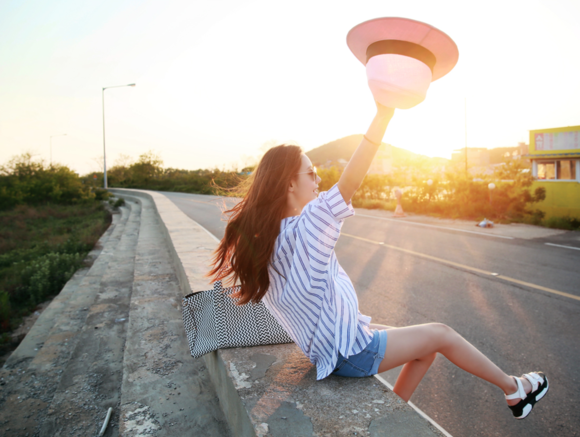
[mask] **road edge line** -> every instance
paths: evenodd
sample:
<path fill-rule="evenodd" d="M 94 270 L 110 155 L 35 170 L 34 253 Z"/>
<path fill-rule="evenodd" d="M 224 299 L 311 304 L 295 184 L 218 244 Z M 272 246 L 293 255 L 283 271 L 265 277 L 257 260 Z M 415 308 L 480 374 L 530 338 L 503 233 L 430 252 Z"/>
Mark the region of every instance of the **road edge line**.
<path fill-rule="evenodd" d="M 396 246 L 386 244 L 383 242 L 372 240 L 345 233 L 341 233 L 341 235 L 378 245 L 409 254 L 422 258 L 427 259 L 444 264 L 454 266 L 469 271 L 479 273 L 485 275 L 503 279 L 503 280 L 525 286 L 534 289 L 569 298 L 580 302 L 580 296 L 576 296 L 568 293 L 519 280 L 510 277 L 469 266 L 418 252 Z"/>
<path fill-rule="evenodd" d="M 447 437 L 454 437 L 442 427 L 433 419 L 425 413 L 423 411 L 410 401 L 406 403 L 413 408 L 416 412 L 429 422 Z M 372 375 L 377 379 L 384 385 L 394 392 L 394 387 L 384 378 L 378 374 Z"/>
<path fill-rule="evenodd" d="M 580 248 L 569 246 L 562 245 L 551 243 L 543 243 L 546 245 L 558 247 L 570 249 L 576 250 L 580 250 Z"/>

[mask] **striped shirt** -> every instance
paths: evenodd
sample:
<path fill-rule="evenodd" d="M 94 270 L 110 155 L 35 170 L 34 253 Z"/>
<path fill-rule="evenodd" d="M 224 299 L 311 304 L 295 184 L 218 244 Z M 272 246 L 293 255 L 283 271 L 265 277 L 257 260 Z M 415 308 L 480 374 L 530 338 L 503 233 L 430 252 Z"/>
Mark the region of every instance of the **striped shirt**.
<path fill-rule="evenodd" d="M 352 204 L 346 204 L 338 188 L 335 184 L 329 191 L 320 193 L 318 198 L 307 204 L 300 215 L 282 219 L 280 233 L 276 240 L 271 263 L 269 267 L 270 287 L 263 299 L 265 305 L 299 347 L 317 368 L 317 381 L 326 377 L 335 369 L 339 353 L 346 357 L 359 353 L 371 342 L 373 336 L 369 327 L 370 317 L 362 315 L 358 309 L 358 299 L 352 283 L 338 262 L 335 253 L 335 248 L 344 219 L 354 215 Z"/>

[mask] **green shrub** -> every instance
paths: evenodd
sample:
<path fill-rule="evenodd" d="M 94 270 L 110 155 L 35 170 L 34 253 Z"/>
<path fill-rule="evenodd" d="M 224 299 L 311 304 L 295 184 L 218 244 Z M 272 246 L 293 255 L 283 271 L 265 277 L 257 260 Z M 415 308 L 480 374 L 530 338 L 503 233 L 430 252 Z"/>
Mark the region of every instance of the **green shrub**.
<path fill-rule="evenodd" d="M 16 288 L 15 292 L 11 297 L 11 301 L 18 305 L 26 304 L 30 306 L 34 306 L 42 302 L 48 297 L 52 295 L 58 294 L 65 283 L 72 277 L 74 273 L 82 264 L 83 255 L 77 253 L 73 254 L 61 253 L 49 253 L 28 263 L 21 269 L 20 278 L 21 285 Z"/>
<path fill-rule="evenodd" d="M 334 185 L 338 182 L 342 173 L 342 170 L 335 167 L 330 168 L 322 169 L 317 169 L 318 176 L 322 179 L 319 184 L 319 190 L 320 192 L 324 191 L 328 191 Z"/>
<path fill-rule="evenodd" d="M 95 188 L 93 191 L 96 200 L 101 201 L 109 199 L 112 195 L 110 192 L 104 189 L 100 188 Z"/>
<path fill-rule="evenodd" d="M 358 208 L 373 209 L 379 209 L 391 211 L 394 211 L 396 207 L 396 201 L 390 201 L 371 199 L 353 199 L 352 203 L 354 207 Z"/>
<path fill-rule="evenodd" d="M 118 208 L 122 206 L 125 206 L 125 199 L 123 198 L 118 198 L 115 202 L 113 206 L 116 208 Z"/>
<path fill-rule="evenodd" d="M 187 170 L 162 167 L 163 161 L 154 152 L 150 151 L 141 155 L 137 161 L 132 163 L 127 159 L 125 163 L 116 165 L 107 171 L 108 182 L 109 186 L 114 187 L 148 189 L 162 191 L 172 191 L 202 194 L 209 194 L 228 195 L 228 189 L 235 187 L 242 180 L 249 176 L 246 174 L 240 175 L 232 171 L 222 171 L 218 169 L 208 170 L 203 169 L 195 170 Z M 92 178 L 94 174 L 90 173 L 81 178 L 87 186 L 102 183 L 102 173 L 97 174 L 97 179 Z"/>
<path fill-rule="evenodd" d="M 42 161 L 34 160 L 30 153 L 25 153 L 0 166 L 0 332 L 4 333 L 14 327 L 19 318 L 27 314 L 48 297 L 57 293 L 80 266 L 87 252 L 91 249 L 110 223 L 110 214 L 94 198 L 105 199 L 111 195 L 105 190 L 91 190 L 91 186 L 65 165 L 45 165 Z"/>
<path fill-rule="evenodd" d="M 575 218 L 567 216 L 563 217 L 550 217 L 544 221 L 544 226 L 551 228 L 567 230 L 580 230 L 580 219 Z"/>
<path fill-rule="evenodd" d="M 569 221 L 573 228 L 573 229 L 578 230 L 580 230 L 580 220 L 579 218 L 569 217 L 565 217 L 565 219 Z"/>
<path fill-rule="evenodd" d="M 66 166 L 58 165 L 47 166 L 41 161 L 35 161 L 29 152 L 12 158 L 7 164 L 0 166 L 0 210 L 7 210 L 16 206 L 26 204 L 31 205 L 48 203 L 73 204 L 90 200 L 94 198 L 94 194 L 90 191 L 89 186 L 82 181 L 78 175 Z"/>
<path fill-rule="evenodd" d="M 10 302 L 9 295 L 5 292 L 0 290 L 0 331 L 7 331 L 9 328 L 10 317 L 12 312 Z M 2 343 L 0 340 L 0 344 Z"/>
<path fill-rule="evenodd" d="M 524 160 L 507 159 L 504 164 L 496 167 L 493 175 L 473 175 L 465 171 L 463 163 L 443 162 L 421 157 L 399 156 L 390 174 L 367 174 L 351 201 L 357 207 L 392 210 L 395 206 L 394 189 L 399 188 L 403 191 L 402 204 L 405 211 L 442 217 L 480 220 L 484 217 L 503 223 L 515 221 L 537 224 L 543 223 L 541 213 L 532 209 L 533 204 L 545 200 L 545 188 L 538 188 L 532 194 L 530 190 L 533 180 L 527 164 Z M 247 179 L 250 168 L 243 169 L 241 173 L 214 170 L 186 170 L 162 167 L 163 162 L 159 156 L 150 151 L 139 157 L 137 162 L 126 159 L 125 164 L 112 167 L 108 172 L 110 186 L 230 196 L 240 194 L 234 188 Z M 326 191 L 339 181 L 343 169 L 336 167 L 317 169 L 320 177 L 319 191 Z M 86 185 L 92 182 L 92 174 L 84 177 Z M 488 186 L 493 181 L 496 187 L 491 194 Z"/>
<path fill-rule="evenodd" d="M 532 212 L 530 216 L 526 222 L 527 222 L 534 225 L 541 225 L 543 220 L 545 216 L 545 212 L 542 211 L 538 209 L 537 209 Z"/>
<path fill-rule="evenodd" d="M 20 318 L 33 310 L 36 305 L 50 296 L 58 293 L 70 277 L 82 265 L 82 261 L 111 222 L 110 214 L 98 201 L 90 204 L 68 205 L 19 206 L 8 211 L 0 212 L 0 332 L 8 331 L 17 326 Z"/>

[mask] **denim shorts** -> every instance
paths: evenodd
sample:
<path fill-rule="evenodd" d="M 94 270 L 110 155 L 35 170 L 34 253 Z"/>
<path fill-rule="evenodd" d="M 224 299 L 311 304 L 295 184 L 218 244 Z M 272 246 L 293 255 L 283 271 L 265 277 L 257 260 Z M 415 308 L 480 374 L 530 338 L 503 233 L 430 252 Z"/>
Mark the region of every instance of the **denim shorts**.
<path fill-rule="evenodd" d="M 387 343 L 387 330 L 371 330 L 373 333 L 373 339 L 361 352 L 345 359 L 339 352 L 337 364 L 332 374 L 345 377 L 364 377 L 371 376 L 378 373 L 378 368 L 384 357 Z"/>

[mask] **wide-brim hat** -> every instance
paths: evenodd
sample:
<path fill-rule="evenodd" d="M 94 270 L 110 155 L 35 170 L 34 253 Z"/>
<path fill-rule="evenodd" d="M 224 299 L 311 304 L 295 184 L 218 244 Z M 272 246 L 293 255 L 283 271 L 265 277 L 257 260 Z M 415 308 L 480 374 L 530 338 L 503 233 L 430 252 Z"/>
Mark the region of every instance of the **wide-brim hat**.
<path fill-rule="evenodd" d="M 365 66 L 372 56 L 383 54 L 398 54 L 415 58 L 428 65 L 432 72 L 432 81 L 439 79 L 452 70 L 458 60 L 459 52 L 456 44 L 447 34 L 428 24 L 419 21 L 398 17 L 384 17 L 370 20 L 359 24 L 350 30 L 347 36 L 347 45 L 359 61 Z"/>

